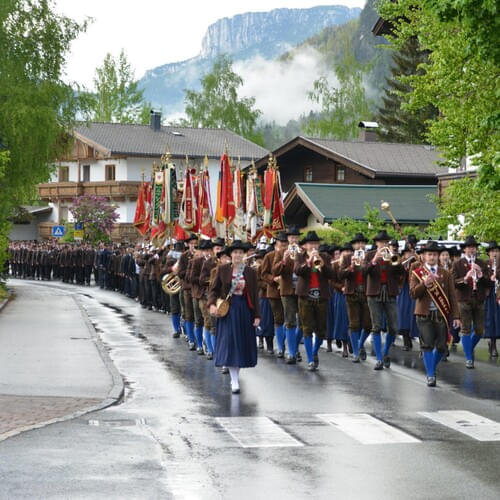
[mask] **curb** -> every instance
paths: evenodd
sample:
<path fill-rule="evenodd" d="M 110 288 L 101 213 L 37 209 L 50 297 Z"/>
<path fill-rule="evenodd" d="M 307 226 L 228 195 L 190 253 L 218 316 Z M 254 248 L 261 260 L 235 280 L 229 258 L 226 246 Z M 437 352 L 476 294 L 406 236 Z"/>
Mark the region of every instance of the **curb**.
<path fill-rule="evenodd" d="M 39 429 L 53 424 L 71 420 L 93 412 L 102 410 L 110 406 L 117 404 L 122 400 L 124 393 L 124 383 L 122 377 L 109 356 L 96 331 L 82 306 L 74 295 L 71 295 L 81 312 L 84 321 L 91 335 L 91 337 L 105 366 L 112 378 L 112 386 L 106 398 L 96 405 L 87 407 L 67 415 L 37 423 L 29 426 L 18 428 L 0 435 L 0 442 L 7 439 L 28 431 Z M 9 294 L 9 298 L 2 302 L 0 306 L 0 311 L 11 296 Z"/>
<path fill-rule="evenodd" d="M 8 291 L 7 299 L 6 297 L 0 304 L 0 312 L 6 307 L 8 303 L 11 299 L 13 295 L 13 291 L 9 290 Z"/>

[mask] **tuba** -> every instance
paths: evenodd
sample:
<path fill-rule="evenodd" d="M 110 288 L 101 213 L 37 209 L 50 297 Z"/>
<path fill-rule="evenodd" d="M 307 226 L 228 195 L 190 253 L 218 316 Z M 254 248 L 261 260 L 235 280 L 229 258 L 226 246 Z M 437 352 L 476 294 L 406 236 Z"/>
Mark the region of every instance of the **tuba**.
<path fill-rule="evenodd" d="M 179 293 L 181 289 L 181 282 L 178 276 L 174 273 L 169 273 L 163 276 L 161 285 L 164 292 L 169 295 L 173 295 Z"/>

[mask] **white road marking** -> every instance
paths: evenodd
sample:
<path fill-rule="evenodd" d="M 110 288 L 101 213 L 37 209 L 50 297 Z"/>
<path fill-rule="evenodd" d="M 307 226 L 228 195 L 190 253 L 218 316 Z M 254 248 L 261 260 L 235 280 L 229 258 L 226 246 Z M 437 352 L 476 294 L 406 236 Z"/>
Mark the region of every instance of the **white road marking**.
<path fill-rule="evenodd" d="M 359 442 L 363 444 L 383 444 L 406 443 L 418 443 L 422 441 L 366 413 L 338 413 L 334 414 L 319 414 L 315 416 L 330 424 Z"/>
<path fill-rule="evenodd" d="M 479 441 L 500 441 L 500 423 L 481 416 L 469 411 L 458 411 L 419 412 L 419 414 L 436 422 L 462 433 Z"/>
<path fill-rule="evenodd" d="M 217 417 L 216 421 L 244 448 L 292 447 L 305 446 L 267 417 Z"/>

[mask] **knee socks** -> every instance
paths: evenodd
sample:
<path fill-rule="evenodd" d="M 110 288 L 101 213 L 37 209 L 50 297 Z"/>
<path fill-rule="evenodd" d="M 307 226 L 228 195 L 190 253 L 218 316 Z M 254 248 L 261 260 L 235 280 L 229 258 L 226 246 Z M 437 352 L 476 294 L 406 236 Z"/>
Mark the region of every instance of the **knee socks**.
<path fill-rule="evenodd" d="M 278 351 L 280 351 L 284 352 L 284 341 L 285 337 L 284 326 L 280 325 L 275 327 L 277 346 Z"/>
<path fill-rule="evenodd" d="M 194 322 L 189 321 L 185 321 L 184 323 L 185 331 L 186 329 L 186 334 L 190 343 L 194 343 L 195 342 L 194 329 Z"/>
<path fill-rule="evenodd" d="M 354 356 L 357 357 L 359 356 L 359 352 L 360 334 L 358 331 L 352 331 L 350 335 L 351 343 Z"/>
<path fill-rule="evenodd" d="M 296 347 L 297 349 L 296 340 L 296 329 L 294 328 L 286 328 L 285 330 L 286 340 L 288 348 L 288 352 L 289 356 L 294 357 L 296 354 Z"/>
<path fill-rule="evenodd" d="M 431 351 L 423 351 L 423 360 L 426 371 L 428 377 L 435 376 L 434 357 L 433 352 Z"/>
<path fill-rule="evenodd" d="M 202 348 L 203 346 L 203 326 L 196 326 L 195 330 L 195 334 L 196 342 L 198 348 Z"/>
<path fill-rule="evenodd" d="M 364 344 L 367 338 L 369 337 L 370 333 L 371 332 L 365 332 L 367 331 L 363 330 L 360 336 L 359 341 L 359 349 L 360 349 L 364 348 Z"/>
<path fill-rule="evenodd" d="M 386 336 L 384 348 L 383 352 L 383 356 L 387 356 L 389 353 L 390 348 L 393 343 L 394 343 L 395 339 L 395 335 L 388 333 Z"/>
<path fill-rule="evenodd" d="M 439 363 L 443 357 L 444 356 L 444 352 L 441 352 L 436 349 L 434 349 L 433 352 L 433 358 L 434 376 L 435 374 L 436 368 Z"/>
<path fill-rule="evenodd" d="M 462 340 L 462 344 L 465 356 L 468 361 L 472 360 L 473 352 L 472 341 L 470 333 L 469 335 L 462 335 L 461 340 Z"/>
<path fill-rule="evenodd" d="M 479 336 L 474 333 L 472 333 L 470 337 L 471 338 L 472 346 L 472 348 L 473 352 L 475 348 L 477 344 L 478 344 L 482 337 Z"/>
<path fill-rule="evenodd" d="M 382 361 L 382 343 L 381 334 L 380 332 L 376 333 L 375 332 L 372 335 L 373 341 L 373 345 L 375 352 L 377 361 Z"/>
<path fill-rule="evenodd" d="M 209 330 L 207 329 L 203 329 L 203 336 L 205 341 L 206 347 L 208 353 L 213 353 L 214 348 L 213 350 L 212 340 L 211 338 L 212 336 Z"/>
<path fill-rule="evenodd" d="M 313 361 L 313 340 L 312 336 L 308 336 L 304 337 L 304 345 L 306 352 L 307 359 L 308 363 L 312 363 Z"/>
<path fill-rule="evenodd" d="M 314 355 L 315 357 L 318 353 L 321 346 L 323 342 L 323 339 L 316 336 L 314 340 L 313 356 Z"/>
<path fill-rule="evenodd" d="M 176 313 L 177 314 L 172 314 L 171 319 L 173 328 L 176 333 L 180 332 L 180 314 Z"/>
<path fill-rule="evenodd" d="M 303 337 L 303 330 L 297 327 L 296 332 L 296 349 L 298 352 L 298 349 Z"/>

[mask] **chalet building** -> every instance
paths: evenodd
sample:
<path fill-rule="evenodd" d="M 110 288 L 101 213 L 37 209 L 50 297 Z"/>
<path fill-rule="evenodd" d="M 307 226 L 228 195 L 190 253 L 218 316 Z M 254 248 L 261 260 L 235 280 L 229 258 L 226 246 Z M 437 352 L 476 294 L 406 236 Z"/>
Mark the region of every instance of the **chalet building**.
<path fill-rule="evenodd" d="M 407 224 L 425 226 L 436 216 L 436 207 L 431 197 L 437 193 L 435 185 L 387 185 L 333 184 L 295 183 L 284 200 L 285 218 L 288 224 L 294 224 L 300 227 L 311 227 L 329 224 L 335 220 L 344 217 L 348 217 L 357 220 L 363 220 L 365 215 L 365 204 L 378 209 L 382 200 L 390 203 L 392 212 L 400 224 Z M 387 213 L 381 210 L 381 216 L 389 220 Z"/>
<path fill-rule="evenodd" d="M 64 221 L 73 222 L 69 208 L 74 197 L 85 194 L 105 196 L 115 205 L 119 214 L 119 220 L 112 235 L 113 239 L 136 239 L 137 235 L 132 223 L 134 216 L 138 189 L 143 175 L 149 181 L 153 162 L 159 163 L 163 154 L 168 150 L 177 168 L 178 177 L 182 177 L 185 169 L 187 156 L 191 167 L 201 167 L 207 155 L 211 182 L 211 196 L 215 201 L 220 157 L 225 148 L 233 159 L 240 158 L 243 164 L 268 154 L 265 149 L 229 131 L 221 129 L 171 127 L 161 125 L 161 113 L 152 112 L 150 125 L 103 123 L 92 123 L 78 126 L 74 132 L 74 146 L 70 155 L 57 161 L 55 170 L 50 182 L 38 185 L 39 197 L 53 208 L 50 222 L 40 223 L 40 237 L 51 238 L 51 227 Z"/>
<path fill-rule="evenodd" d="M 431 146 L 421 145 L 377 142 L 375 134 L 376 123 L 360 122 L 360 141 L 341 141 L 298 136 L 272 152 L 280 169 L 283 191 L 288 193 L 296 183 L 385 185 L 436 185 L 438 181 L 437 174 L 448 171 L 438 165 L 439 153 Z M 255 164 L 258 169 L 263 170 L 267 165 L 269 159 L 266 155 Z"/>

